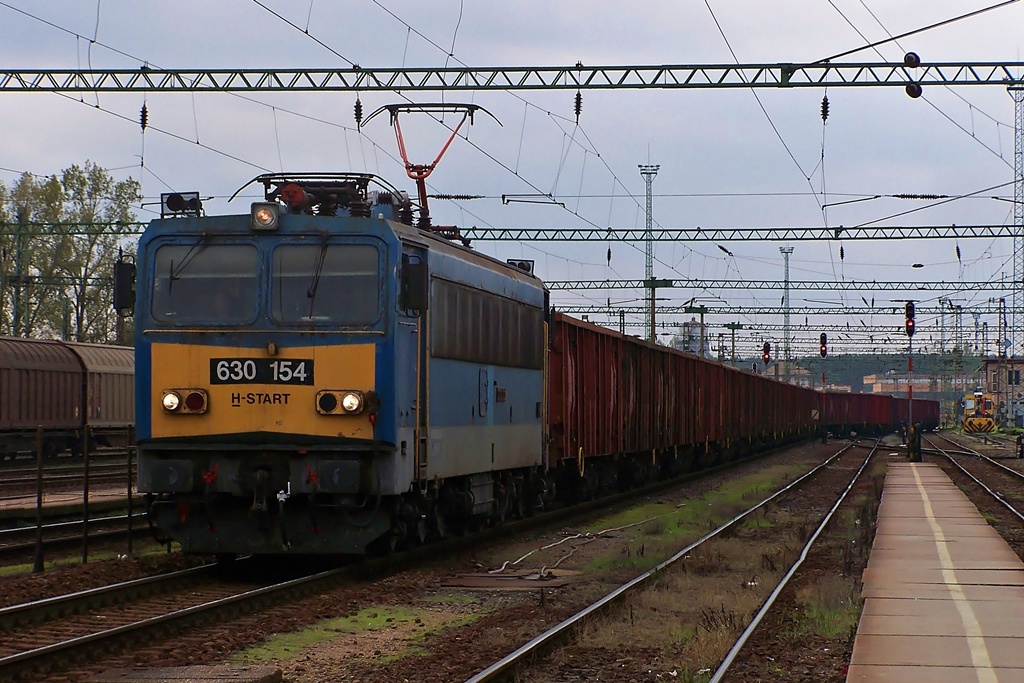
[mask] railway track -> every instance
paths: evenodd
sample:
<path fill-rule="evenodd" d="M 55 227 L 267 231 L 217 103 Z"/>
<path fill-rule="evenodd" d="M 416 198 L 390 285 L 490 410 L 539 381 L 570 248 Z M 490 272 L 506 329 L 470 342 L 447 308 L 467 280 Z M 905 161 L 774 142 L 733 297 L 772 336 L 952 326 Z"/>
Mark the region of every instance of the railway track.
<path fill-rule="evenodd" d="M 247 581 L 243 582 L 218 580 L 210 564 L 190 569 L 0 609 L 0 681 L 34 680 L 76 662 L 88 662 L 103 653 L 164 637 L 201 624 L 227 620 L 310 591 L 325 590 L 336 582 L 351 577 L 348 569 L 337 569 L 276 582 Z"/>
<path fill-rule="evenodd" d="M 794 560 L 771 591 L 761 608 L 736 640 L 710 680 L 723 681 L 738 655 L 757 632 L 762 620 L 772 609 L 776 599 L 782 594 L 791 578 L 796 574 L 835 514 L 848 499 L 856 484 L 862 477 L 877 449 L 877 441 L 865 455 L 847 446 L 807 474 L 738 514 L 727 522 L 686 547 L 648 572 L 618 587 L 588 606 L 470 678 L 469 683 L 487 683 L 521 677 L 529 681 L 537 670 L 547 672 L 544 656 L 560 645 L 572 640 L 578 633 L 621 603 L 628 602 L 655 581 L 674 571 L 704 545 L 752 519 L 769 505 L 777 505 L 788 498 L 790 502 L 809 480 L 826 479 L 830 482 L 822 485 L 836 489 L 835 501 L 813 523 L 813 529 Z M 852 470 L 852 475 L 835 477 L 838 470 L 847 473 Z M 559 671 L 553 675 L 557 678 L 565 671 Z"/>
<path fill-rule="evenodd" d="M 35 494 L 39 486 L 39 474 L 36 467 L 19 467 L 0 467 L 0 504 Z M 85 473 L 82 463 L 62 463 L 56 464 L 44 463 L 42 481 L 43 493 L 63 493 L 83 490 L 85 483 Z M 129 476 L 127 468 L 127 458 L 120 459 L 106 459 L 90 463 L 88 484 L 92 488 L 122 485 L 126 487 L 130 476 L 131 481 L 135 482 L 136 470 L 134 462 Z"/>
<path fill-rule="evenodd" d="M 959 442 L 944 436 L 938 435 L 932 438 L 926 437 L 925 441 L 939 455 L 987 494 L 1011 515 L 1024 522 L 1024 480 L 1024 462 L 1009 455 L 997 459 L 982 453 Z M 937 441 L 943 441 L 953 446 L 944 448 L 938 445 Z M 1011 467 L 1005 463 L 1016 465 Z"/>
<path fill-rule="evenodd" d="M 571 511 L 554 511 L 467 538 L 455 538 L 419 548 L 412 552 L 324 574 L 320 578 L 310 577 L 302 583 L 274 589 L 270 586 L 250 587 L 233 596 L 214 596 L 200 604 L 176 605 L 176 610 L 139 616 L 130 624 L 121 624 L 104 632 L 76 633 L 75 638 L 87 638 L 94 646 L 84 651 L 72 649 L 65 651 L 55 643 L 44 643 L 38 654 L 47 658 L 58 657 L 54 666 L 58 669 L 67 663 L 102 648 L 114 652 L 124 651 L 125 643 L 140 643 L 167 640 L 167 631 L 190 632 L 196 630 L 189 624 L 231 621 L 258 610 L 261 615 L 289 604 L 288 612 L 293 612 L 296 594 L 306 598 L 358 579 L 385 576 L 474 547 L 481 547 L 510 536 L 528 534 L 530 529 L 575 524 L 610 503 L 606 500 L 592 506 L 582 506 Z M 31 677 L 40 677 L 45 669 L 44 659 L 21 659 L 9 661 L 11 673 Z M 680 485 L 677 481 L 621 495 L 619 501 L 653 495 L 654 489 Z M 137 612 L 136 605 L 132 601 L 123 611 Z M 0 667 L 0 679 L 6 680 L 9 671 Z M 736 465 L 732 464 L 716 469 L 719 474 Z M 162 596 L 155 602 L 166 607 L 168 601 Z M 701 479 L 708 475 L 704 472 L 688 480 Z M 357 596 L 364 590 L 352 588 Z M 52 623 L 57 627 L 62 621 Z"/>
<path fill-rule="evenodd" d="M 44 523 L 42 530 L 43 546 L 44 552 L 82 546 L 85 523 L 81 520 Z M 22 559 L 36 547 L 37 530 L 35 526 L 24 526 L 0 530 L 0 563 L 15 561 Z M 125 538 L 128 532 L 127 526 L 128 514 L 94 517 L 89 520 L 88 538 L 90 543 L 94 541 Z M 136 536 L 150 535 L 152 532 L 147 523 L 145 511 L 132 514 L 132 534 Z"/>

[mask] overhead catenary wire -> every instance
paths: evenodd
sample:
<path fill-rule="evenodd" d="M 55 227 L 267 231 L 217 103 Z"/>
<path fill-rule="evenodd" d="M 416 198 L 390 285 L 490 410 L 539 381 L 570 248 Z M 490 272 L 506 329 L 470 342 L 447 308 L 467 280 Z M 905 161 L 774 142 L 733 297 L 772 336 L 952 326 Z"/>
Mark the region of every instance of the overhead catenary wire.
<path fill-rule="evenodd" d="M 487 158 L 515 176 L 524 182 L 535 191 L 540 192 L 539 188 L 535 184 L 528 180 L 503 162 L 498 159 L 492 154 L 467 138 L 463 137 L 462 140 L 482 154 Z M 596 223 L 576 211 L 563 206 L 562 208 L 593 227 L 598 227 Z M 374 4 L 379 6 L 400 21 L 409 28 L 412 28 L 411 25 L 397 17 L 394 13 L 387 9 L 379 2 L 375 0 Z M 680 275 L 683 275 L 679 271 L 665 263 L 659 259 L 656 259 L 660 264 L 670 268 L 674 272 Z M 568 135 L 569 143 L 570 145 L 575 142 L 575 130 L 573 133 Z M 256 4 L 265 9 L 267 9 L 264 5 L 257 0 L 253 0 Z M 444 50 L 438 45 L 428 39 L 430 43 L 439 49 Z M 557 118 L 552 116 L 550 112 L 547 112 L 549 117 L 556 121 L 557 125 Z M 629 246 L 639 251 L 639 246 L 631 244 Z M 639 207 L 639 201 L 635 196 L 631 195 L 634 200 Z M 323 41 L 316 39 L 317 44 L 324 45 Z M 423 36 L 422 33 L 413 29 L 417 35 Z M 295 27 L 294 23 L 286 21 L 291 26 Z M 454 56 L 454 54 L 446 53 L 458 61 Z M 525 98 L 519 97 L 517 96 L 518 99 L 525 101 Z M 276 16 L 279 16 L 276 12 L 270 12 Z M 606 162 L 605 167 L 611 171 Z M 567 135 L 563 129 L 563 136 Z M 620 184 L 625 190 L 626 189 L 624 185 Z M 316 38 L 310 34 L 310 38 Z M 445 125 L 442 121 L 438 121 L 443 125 Z M 601 155 L 596 155 L 600 158 L 601 158 Z M 336 51 L 331 50 L 336 54 Z"/>

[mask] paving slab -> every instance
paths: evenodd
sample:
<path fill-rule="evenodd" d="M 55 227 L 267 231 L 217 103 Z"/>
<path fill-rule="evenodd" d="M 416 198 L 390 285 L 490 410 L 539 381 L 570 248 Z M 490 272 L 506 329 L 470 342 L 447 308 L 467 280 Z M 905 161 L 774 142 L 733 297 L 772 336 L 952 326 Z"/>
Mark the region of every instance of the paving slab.
<path fill-rule="evenodd" d="M 907 566 L 894 567 L 886 565 L 875 568 L 868 567 L 864 570 L 862 579 L 864 584 L 871 583 L 907 584 L 924 583 L 962 585 L 1018 586 L 1024 586 L 1024 568 L 988 569 L 973 569 L 967 568 L 948 570 L 935 566 Z M 951 571 L 955 577 L 950 581 L 946 574 Z"/>
<path fill-rule="evenodd" d="M 935 584 L 897 584 L 895 585 L 864 585 L 862 589 L 862 597 L 867 598 L 897 598 L 927 600 L 951 600 L 951 595 L 948 586 Z M 963 585 L 959 587 L 967 601 L 1011 601 L 1024 605 L 1024 587 L 1008 586 L 985 586 Z M 1022 637 L 1024 637 L 1024 621 L 1022 621 Z"/>
<path fill-rule="evenodd" d="M 949 478 L 934 464 L 893 463 L 888 470 L 871 557 L 862 577 L 864 605 L 846 681 L 961 683 L 965 681 L 1024 681 L 1024 564 Z"/>
<path fill-rule="evenodd" d="M 951 605 L 951 610 L 937 613 L 933 611 L 919 621 L 915 627 L 916 634 L 923 636 L 949 636 L 964 637 L 964 628 L 960 613 Z M 907 615 L 895 614 L 891 615 L 862 615 L 858 629 L 858 635 L 862 633 L 881 636 L 894 635 L 902 635 L 907 622 Z M 1021 628 L 1021 620 L 1019 613 L 999 616 L 989 614 L 979 615 L 976 611 L 975 616 L 986 637 L 1017 638 Z"/>
<path fill-rule="evenodd" d="M 904 666 L 850 665 L 846 679 L 847 683 L 966 683 L 979 680 L 973 667 Z M 1024 680 L 1024 670 L 998 667 L 992 669 L 999 681 L 1015 681 Z"/>
<path fill-rule="evenodd" d="M 854 661 L 859 664 L 915 666 L 937 666 L 975 668 L 975 663 L 966 638 L 959 636 L 895 635 L 857 634 L 854 649 Z M 984 645 L 991 665 L 1019 669 L 1021 660 L 1015 651 L 1021 645 L 1018 638 L 984 637 Z M 858 658 L 858 647 L 863 649 Z"/>

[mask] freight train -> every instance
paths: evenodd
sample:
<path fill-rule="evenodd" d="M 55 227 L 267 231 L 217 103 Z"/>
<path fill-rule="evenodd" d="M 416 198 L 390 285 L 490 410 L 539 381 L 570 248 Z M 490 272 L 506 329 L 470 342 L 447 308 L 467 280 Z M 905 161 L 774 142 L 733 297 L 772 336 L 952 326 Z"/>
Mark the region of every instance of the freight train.
<path fill-rule="evenodd" d="M 50 457 L 69 451 L 76 456 L 82 454 L 88 428 L 90 450 L 98 446 L 128 446 L 134 424 L 134 349 L 129 347 L 47 340 L 0 337 L 0 460 L 14 457 L 20 452 L 36 452 L 41 429 L 43 455 Z"/>
<path fill-rule="evenodd" d="M 165 216 L 150 223 L 140 241 L 137 260 L 136 379 L 139 490 L 147 495 L 151 522 L 186 552 L 218 554 L 355 554 L 419 542 L 520 516 L 558 500 L 576 500 L 748 454 L 756 449 L 810 437 L 827 429 L 840 432 L 890 430 L 900 422 L 898 402 L 889 397 L 819 393 L 638 340 L 551 311 L 547 288 L 523 264 L 501 262 L 454 242 L 452 234 L 412 223 L 413 207 L 407 195 L 370 174 L 269 174 L 256 178 L 266 196 L 243 215 L 203 216 L 197 201 L 169 197 Z M 914 419 L 938 424 L 938 404 L 919 400 Z"/>

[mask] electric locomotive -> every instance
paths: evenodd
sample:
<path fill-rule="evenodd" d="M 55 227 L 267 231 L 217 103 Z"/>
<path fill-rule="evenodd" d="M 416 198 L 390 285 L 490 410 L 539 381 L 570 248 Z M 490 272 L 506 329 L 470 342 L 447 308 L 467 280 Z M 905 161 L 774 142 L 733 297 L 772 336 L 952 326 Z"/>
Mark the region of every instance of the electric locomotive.
<path fill-rule="evenodd" d="M 298 553 L 357 554 L 443 535 L 456 528 L 490 524 L 542 504 L 551 485 L 545 480 L 545 370 L 547 290 L 532 274 L 469 249 L 431 230 L 413 226 L 410 198 L 371 174 L 269 174 L 254 179 L 264 186 L 265 201 L 253 203 L 249 214 L 203 217 L 198 195 L 166 197 L 161 219 L 151 221 L 139 242 L 136 315 L 138 486 L 147 495 L 151 522 L 186 552 L 222 555 Z"/>

